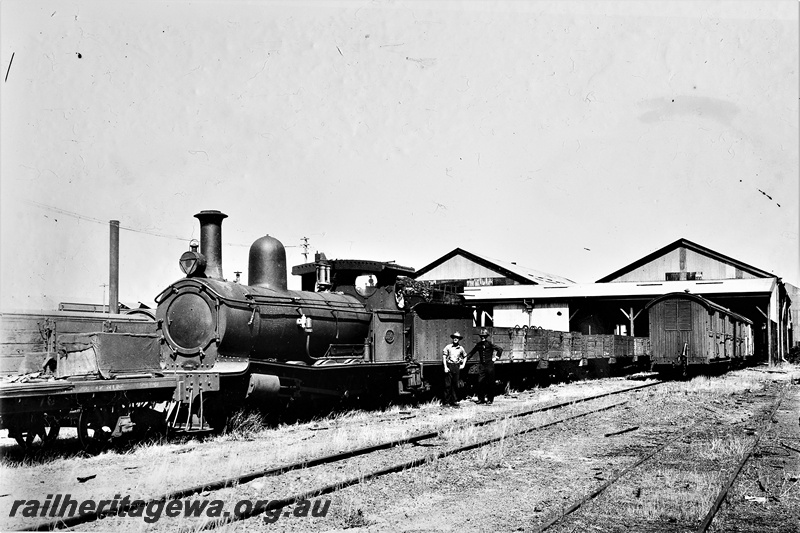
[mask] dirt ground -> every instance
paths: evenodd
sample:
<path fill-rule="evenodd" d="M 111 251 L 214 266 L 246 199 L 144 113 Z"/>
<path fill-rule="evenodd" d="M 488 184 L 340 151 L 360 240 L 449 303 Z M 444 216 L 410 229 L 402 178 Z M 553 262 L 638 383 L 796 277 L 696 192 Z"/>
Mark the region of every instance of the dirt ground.
<path fill-rule="evenodd" d="M 566 384 L 498 398 L 493 406 L 479 406 L 466 399 L 458 410 L 432 403 L 413 408 L 401 407 L 378 413 L 358 413 L 276 428 L 241 431 L 215 439 L 140 446 L 85 459 L 66 441 L 61 452 L 21 459 L 13 446 L 0 446 L 4 455 L 0 470 L 0 529 L 9 531 L 42 519 L 8 517 L 14 500 L 45 499 L 47 494 L 70 493 L 75 500 L 113 498 L 116 493 L 142 499 L 214 479 L 433 429 L 444 430 L 438 439 L 307 471 L 296 471 L 279 478 L 266 478 L 194 498 L 221 499 L 230 510 L 240 501 L 272 500 L 364 474 L 381 467 L 488 438 L 503 437 L 496 444 L 436 460 L 419 467 L 364 482 L 311 500 L 320 515 L 327 502 L 325 516 L 312 516 L 301 504 L 222 527 L 222 531 L 533 531 L 667 441 L 663 450 L 547 531 L 694 531 L 744 451 L 752 445 L 758 425 L 779 392 L 787 395 L 757 447 L 711 527 L 711 531 L 800 531 L 800 425 L 800 367 L 748 369 L 718 377 L 671 383 L 519 419 L 510 419 L 475 430 L 458 430 L 459 423 L 632 386 L 624 378 Z M 115 517 L 77 527 L 82 531 L 165 531 L 198 530 L 201 521 L 166 518 L 148 523 L 141 517 Z M 515 438 L 515 431 L 624 401 L 620 406 Z"/>

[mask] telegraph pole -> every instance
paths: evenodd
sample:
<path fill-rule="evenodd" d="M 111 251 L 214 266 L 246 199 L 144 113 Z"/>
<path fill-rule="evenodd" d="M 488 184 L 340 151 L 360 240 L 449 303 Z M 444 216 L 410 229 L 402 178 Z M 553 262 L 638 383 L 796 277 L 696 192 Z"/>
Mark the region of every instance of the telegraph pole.
<path fill-rule="evenodd" d="M 300 239 L 302 242 L 301 247 L 303 250 L 302 254 L 304 257 L 304 261 L 307 262 L 308 260 L 309 238 L 304 236 Z"/>

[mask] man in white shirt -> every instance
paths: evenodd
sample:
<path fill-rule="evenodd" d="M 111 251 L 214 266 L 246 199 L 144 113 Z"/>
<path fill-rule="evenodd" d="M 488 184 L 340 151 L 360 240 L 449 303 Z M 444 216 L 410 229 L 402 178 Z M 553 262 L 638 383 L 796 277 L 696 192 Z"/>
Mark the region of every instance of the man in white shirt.
<path fill-rule="evenodd" d="M 460 341 L 463 337 L 459 332 L 455 332 L 451 335 L 452 343 L 444 347 L 443 352 L 443 357 L 445 389 L 444 402 L 447 405 L 458 407 L 458 399 L 459 371 L 465 367 L 467 355 L 464 348 L 460 345 Z"/>

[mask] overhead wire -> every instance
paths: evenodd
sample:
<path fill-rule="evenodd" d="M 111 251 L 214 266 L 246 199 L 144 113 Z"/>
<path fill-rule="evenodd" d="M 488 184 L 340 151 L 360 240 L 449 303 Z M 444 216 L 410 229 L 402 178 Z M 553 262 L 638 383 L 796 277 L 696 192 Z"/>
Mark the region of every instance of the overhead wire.
<path fill-rule="evenodd" d="M 92 217 L 35 201 L 27 199 L 23 199 L 23 201 L 34 206 L 81 220 L 100 224 L 107 225 L 108 221 Z M 120 225 L 119 229 L 164 238 L 174 239 L 186 242 L 192 240 L 192 238 L 146 230 Z M 251 244 L 225 243 L 229 246 L 248 247 Z M 284 245 L 285 248 L 291 248 L 298 247 L 298 245 Z"/>

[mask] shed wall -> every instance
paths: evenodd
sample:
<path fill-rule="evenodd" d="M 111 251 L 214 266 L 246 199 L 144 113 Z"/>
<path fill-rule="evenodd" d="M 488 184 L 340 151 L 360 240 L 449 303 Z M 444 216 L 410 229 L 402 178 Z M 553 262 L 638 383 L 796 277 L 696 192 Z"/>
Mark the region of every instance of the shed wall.
<path fill-rule="evenodd" d="M 526 312 L 526 307 L 518 303 L 512 304 L 501 304 L 495 305 L 493 315 L 493 324 L 497 327 L 533 326 L 549 330 L 569 332 L 569 308 L 567 303 L 536 303 L 530 313 Z"/>
<path fill-rule="evenodd" d="M 685 272 L 690 273 L 697 273 L 697 279 L 709 280 L 732 279 L 753 279 L 757 276 L 737 268 L 733 265 L 729 264 L 687 248 L 677 248 L 636 269 L 624 274 L 613 280 L 613 282 L 632 282 L 665 281 L 667 273 Z"/>
<path fill-rule="evenodd" d="M 460 280 L 484 278 L 503 278 L 504 276 L 497 272 L 482 266 L 462 256 L 457 255 L 448 260 L 422 275 L 416 279 L 426 281 L 453 280 Z"/>

